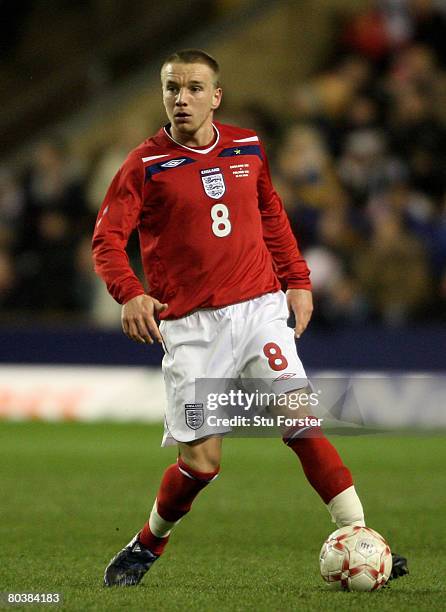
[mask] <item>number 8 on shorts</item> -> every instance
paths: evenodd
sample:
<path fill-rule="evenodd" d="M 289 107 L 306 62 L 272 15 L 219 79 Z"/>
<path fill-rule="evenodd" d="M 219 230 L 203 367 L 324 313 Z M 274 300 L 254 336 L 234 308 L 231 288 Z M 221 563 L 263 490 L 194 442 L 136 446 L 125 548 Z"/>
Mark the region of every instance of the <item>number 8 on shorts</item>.
<path fill-rule="evenodd" d="M 281 348 L 277 344 L 273 342 L 268 342 L 263 348 L 263 354 L 268 358 L 268 363 L 272 370 L 276 371 L 280 371 L 288 367 L 288 362 L 286 358 L 282 353 Z"/>

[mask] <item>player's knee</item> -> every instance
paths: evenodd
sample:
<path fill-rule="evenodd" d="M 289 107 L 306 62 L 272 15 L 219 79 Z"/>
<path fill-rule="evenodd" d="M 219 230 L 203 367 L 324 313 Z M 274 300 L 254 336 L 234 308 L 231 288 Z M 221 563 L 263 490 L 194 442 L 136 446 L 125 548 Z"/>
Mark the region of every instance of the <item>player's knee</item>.
<path fill-rule="evenodd" d="M 180 457 L 183 462 L 193 470 L 205 474 L 216 474 L 219 472 L 221 459 L 221 441 L 217 438 L 210 438 L 198 444 L 181 444 L 179 450 Z"/>
<path fill-rule="evenodd" d="M 185 457 L 182 455 L 180 455 L 182 462 L 189 468 L 195 472 L 198 472 L 204 474 L 217 474 L 220 469 L 220 458 L 214 457 Z"/>
<path fill-rule="evenodd" d="M 221 454 L 220 449 L 216 447 L 204 446 L 191 446 L 180 448 L 180 460 L 190 469 L 197 473 L 213 475 L 218 473 L 220 468 Z"/>
<path fill-rule="evenodd" d="M 210 482 L 218 476 L 220 469 L 220 463 L 219 458 L 215 457 L 213 459 L 208 457 L 207 458 L 199 457 L 183 457 L 180 453 L 179 462 L 179 467 L 191 477 L 204 483 Z"/>
<path fill-rule="evenodd" d="M 208 457 L 205 459 L 207 460 L 202 463 L 202 471 L 215 474 L 219 473 L 220 469 L 220 457 Z"/>
<path fill-rule="evenodd" d="M 301 419 L 312 416 L 314 404 L 310 403 L 316 400 L 310 398 L 313 396 L 311 387 L 307 385 L 307 386 L 287 392 L 286 395 L 286 407 L 285 409 L 287 412 L 286 416 L 288 416 Z M 281 408 L 281 412 L 285 412 L 283 408 Z"/>

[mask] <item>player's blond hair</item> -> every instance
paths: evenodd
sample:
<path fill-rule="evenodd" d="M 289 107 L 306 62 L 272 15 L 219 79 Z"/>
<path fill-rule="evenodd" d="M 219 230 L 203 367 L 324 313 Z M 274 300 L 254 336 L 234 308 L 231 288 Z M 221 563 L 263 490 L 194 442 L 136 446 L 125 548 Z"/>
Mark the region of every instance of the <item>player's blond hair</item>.
<path fill-rule="evenodd" d="M 215 76 L 214 81 L 214 87 L 220 87 L 220 83 L 219 79 L 220 75 L 220 68 L 216 59 L 206 52 L 200 49 L 184 49 L 186 50 L 177 51 L 168 56 L 161 66 L 161 75 L 165 66 L 170 63 L 199 63 L 207 65 L 213 72 Z"/>

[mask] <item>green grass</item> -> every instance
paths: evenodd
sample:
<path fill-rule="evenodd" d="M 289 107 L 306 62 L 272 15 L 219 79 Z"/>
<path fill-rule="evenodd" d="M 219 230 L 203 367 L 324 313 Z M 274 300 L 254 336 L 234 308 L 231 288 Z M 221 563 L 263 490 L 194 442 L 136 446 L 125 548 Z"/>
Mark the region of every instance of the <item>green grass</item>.
<path fill-rule="evenodd" d="M 327 590 L 318 573 L 318 553 L 323 540 L 334 529 L 316 493 L 306 483 L 294 454 L 276 440 L 226 439 L 221 477 L 201 494 L 189 516 L 177 527 L 166 552 L 136 589 L 102 588 L 103 567 L 143 524 L 165 466 L 175 459 L 175 449 L 159 449 L 161 427 L 136 425 L 9 423 L 0 424 L 0 462 L 1 538 L 0 591 L 27 592 L 61 592 L 66 610 L 238 611 L 321 610 L 325 611 L 402 610 L 444 610 L 446 599 L 445 530 L 446 490 L 446 436 L 364 436 L 333 439 L 356 477 L 357 487 L 366 509 L 368 524 L 384 534 L 396 550 L 409 556 L 411 576 L 394 582 L 390 589 L 372 594 L 336 593 Z"/>

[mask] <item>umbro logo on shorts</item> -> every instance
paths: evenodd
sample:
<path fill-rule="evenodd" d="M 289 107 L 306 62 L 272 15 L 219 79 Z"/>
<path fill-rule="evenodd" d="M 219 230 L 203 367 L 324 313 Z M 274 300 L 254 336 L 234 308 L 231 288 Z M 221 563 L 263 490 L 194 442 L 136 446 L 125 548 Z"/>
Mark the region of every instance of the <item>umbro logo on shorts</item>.
<path fill-rule="evenodd" d="M 273 380 L 273 382 L 275 382 L 283 380 L 287 380 L 292 378 L 296 376 L 296 374 L 294 373 L 285 373 L 281 375 Z"/>
<path fill-rule="evenodd" d="M 185 415 L 186 425 L 190 428 L 194 430 L 198 429 L 203 425 L 204 421 L 204 411 L 202 403 L 193 403 L 191 404 L 185 404 Z"/>

